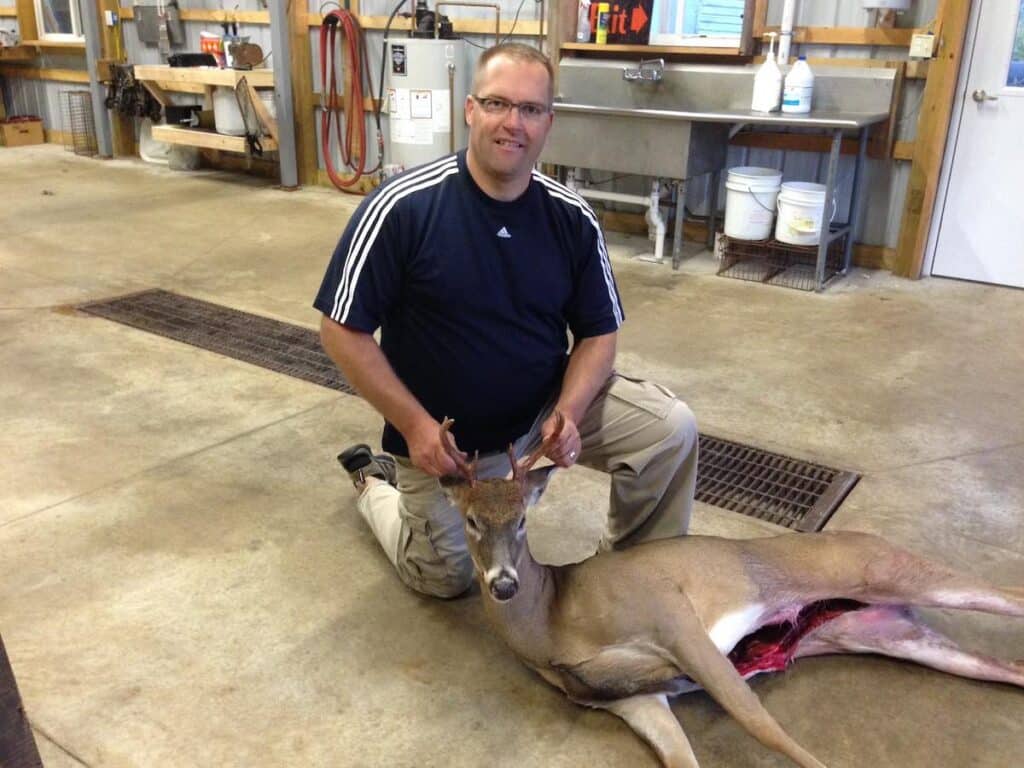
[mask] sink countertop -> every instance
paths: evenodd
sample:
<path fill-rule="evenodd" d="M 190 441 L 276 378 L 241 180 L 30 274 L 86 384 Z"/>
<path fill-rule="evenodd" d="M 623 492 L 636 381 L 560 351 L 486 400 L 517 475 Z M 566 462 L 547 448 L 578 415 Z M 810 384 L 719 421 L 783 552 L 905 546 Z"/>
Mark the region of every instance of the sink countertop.
<path fill-rule="evenodd" d="M 707 122 L 770 125 L 830 129 L 859 129 L 872 124 L 883 122 L 889 118 L 889 113 L 858 113 L 824 110 L 813 110 L 807 114 L 764 113 L 747 110 L 723 110 L 699 111 L 620 108 L 565 102 L 554 102 L 555 112 L 576 113 L 591 113 L 653 119 L 687 120 L 695 122 Z"/>

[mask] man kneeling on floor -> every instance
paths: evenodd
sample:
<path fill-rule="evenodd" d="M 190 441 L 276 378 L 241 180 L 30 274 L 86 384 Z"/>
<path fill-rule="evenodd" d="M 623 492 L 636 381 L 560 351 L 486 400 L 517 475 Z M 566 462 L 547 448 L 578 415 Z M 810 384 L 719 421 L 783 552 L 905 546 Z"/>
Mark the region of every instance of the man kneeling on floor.
<path fill-rule="evenodd" d="M 565 427 L 545 455 L 558 466 L 585 465 L 611 474 L 610 508 L 603 550 L 686 533 L 694 495 L 697 465 L 697 428 L 690 409 L 662 386 L 621 376 L 613 371 L 617 334 L 623 315 L 604 240 L 593 211 L 581 197 L 533 169 L 553 121 L 552 65 L 538 50 L 516 43 L 493 47 L 481 55 L 464 111 L 469 128 L 468 149 L 395 176 L 363 201 L 341 236 L 314 305 L 322 312 L 322 345 L 350 382 L 384 416 L 383 453 L 374 455 L 366 444 L 354 445 L 338 456 L 359 491 L 358 507 L 403 581 L 414 590 L 439 597 L 457 597 L 473 583 L 473 567 L 465 545 L 462 518 L 442 493 L 437 478 L 457 472 L 440 439 L 440 420 L 451 416 L 457 447 L 471 455 L 479 450 L 479 479 L 509 474 L 508 444 L 522 457 L 553 432 L 555 408 L 565 415 Z M 380 346 L 372 334 L 380 328 Z"/>

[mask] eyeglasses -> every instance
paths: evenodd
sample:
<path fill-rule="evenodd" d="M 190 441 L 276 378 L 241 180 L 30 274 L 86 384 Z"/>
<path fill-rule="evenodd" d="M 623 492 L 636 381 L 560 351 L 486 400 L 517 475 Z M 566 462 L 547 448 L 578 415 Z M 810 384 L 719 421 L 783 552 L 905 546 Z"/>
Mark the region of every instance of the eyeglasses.
<path fill-rule="evenodd" d="M 513 107 L 517 109 L 522 120 L 529 122 L 537 122 L 550 113 L 550 107 L 545 105 L 531 102 L 523 102 L 517 103 L 494 97 L 482 97 L 471 95 L 485 113 L 496 116 L 506 116 Z"/>

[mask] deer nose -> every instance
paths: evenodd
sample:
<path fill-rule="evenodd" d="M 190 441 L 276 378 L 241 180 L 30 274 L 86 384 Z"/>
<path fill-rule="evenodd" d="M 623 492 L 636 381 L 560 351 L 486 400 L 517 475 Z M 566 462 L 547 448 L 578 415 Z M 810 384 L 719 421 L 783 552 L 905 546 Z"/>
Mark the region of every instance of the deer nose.
<path fill-rule="evenodd" d="M 489 589 L 493 598 L 500 602 L 504 602 L 509 600 L 516 594 L 519 584 L 516 573 L 502 570 L 497 577 L 490 581 L 489 585 Z"/>

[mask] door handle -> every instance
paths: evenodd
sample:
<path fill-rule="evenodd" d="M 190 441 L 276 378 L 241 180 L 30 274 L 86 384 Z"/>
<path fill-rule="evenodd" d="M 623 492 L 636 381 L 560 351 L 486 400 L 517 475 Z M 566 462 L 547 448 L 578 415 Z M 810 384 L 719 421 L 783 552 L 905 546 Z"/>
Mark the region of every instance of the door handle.
<path fill-rule="evenodd" d="M 998 101 L 999 97 L 990 95 L 983 89 L 977 89 L 973 91 L 972 96 L 973 100 L 978 103 L 982 103 L 986 101 Z"/>

